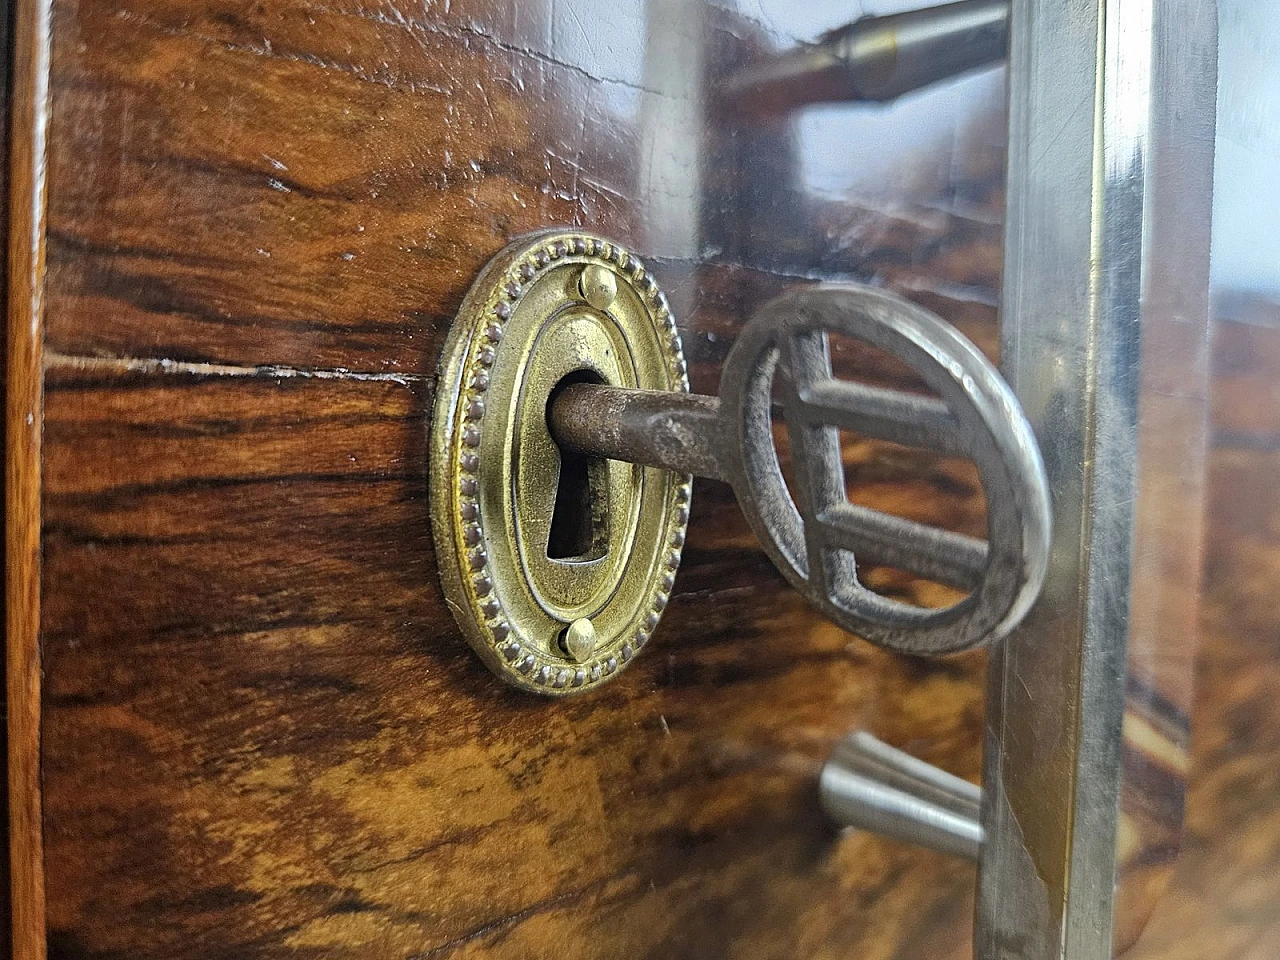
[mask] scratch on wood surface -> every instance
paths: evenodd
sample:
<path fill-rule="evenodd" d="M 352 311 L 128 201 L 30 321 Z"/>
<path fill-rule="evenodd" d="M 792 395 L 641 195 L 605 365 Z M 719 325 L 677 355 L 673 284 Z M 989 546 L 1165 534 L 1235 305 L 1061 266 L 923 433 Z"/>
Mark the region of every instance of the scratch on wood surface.
<path fill-rule="evenodd" d="M 480 926 L 409 958 L 409 960 L 422 960 L 447 955 L 478 940 L 491 936 L 498 936 L 534 917 L 577 903 L 594 894 L 601 892 L 610 884 L 634 875 L 635 871 L 629 867 L 613 874 L 602 877 L 577 890 L 571 890 L 533 903 L 522 909 L 507 915 L 487 921 Z"/>
<path fill-rule="evenodd" d="M 290 378 L 353 381 L 390 382 L 408 385 L 434 382 L 434 377 L 412 374 L 361 372 L 340 368 L 303 368 L 280 365 L 243 365 L 181 361 L 159 358 L 142 358 L 68 355 L 48 349 L 44 358 L 44 370 L 65 369 L 125 374 L 130 373 L 179 374 L 205 377 L 218 376 L 284 379 Z"/>
<path fill-rule="evenodd" d="M 590 81 L 622 87 L 668 99 L 687 99 L 663 90 L 617 76 L 599 75 L 582 66 L 527 45 L 510 43 L 472 23 L 446 25 L 439 22 L 421 21 L 397 11 L 394 17 L 382 12 L 363 9 L 350 10 L 337 6 L 311 4 L 306 7 L 311 12 L 350 17 L 412 31 L 419 30 L 451 41 L 464 43 L 469 39 L 476 39 L 510 55 L 520 56 L 578 74 Z"/>

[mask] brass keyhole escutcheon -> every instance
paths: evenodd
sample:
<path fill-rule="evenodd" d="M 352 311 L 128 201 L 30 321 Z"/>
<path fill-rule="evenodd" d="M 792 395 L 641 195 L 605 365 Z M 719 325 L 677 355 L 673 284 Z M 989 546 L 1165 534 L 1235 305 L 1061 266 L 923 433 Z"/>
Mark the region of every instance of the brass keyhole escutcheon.
<path fill-rule="evenodd" d="M 644 267 L 618 245 L 587 235 L 551 233 L 511 246 L 484 272 L 467 298 L 447 346 L 434 425 L 433 512 L 445 592 L 475 649 L 504 677 L 524 688 L 560 693 L 585 688 L 615 673 L 649 639 L 671 591 L 688 517 L 691 473 L 728 482 L 762 546 L 787 580 L 836 624 L 897 652 L 937 657 L 1008 636 L 1035 602 L 1049 562 L 1052 500 L 1036 439 L 1011 390 L 981 351 L 941 317 L 885 291 L 851 283 L 794 287 L 758 309 L 744 324 L 722 366 L 720 396 L 690 396 L 680 342 L 666 302 Z M 857 505 L 847 498 L 840 431 L 965 457 L 976 465 L 988 508 L 986 541 Z M 901 392 L 841 378 L 831 364 L 832 335 L 851 337 L 902 360 L 918 374 L 932 395 Z M 968 592 L 946 608 L 922 607 L 878 594 L 859 579 L 859 564 L 893 566 Z M 776 443 L 779 413 L 787 433 L 795 484 L 787 483 Z"/>
<path fill-rule="evenodd" d="M 691 479 L 662 469 L 561 450 L 551 437 L 546 418 L 551 398 L 566 385 L 584 383 L 623 388 L 687 392 L 688 384 L 679 336 L 664 296 L 640 261 L 622 247 L 587 233 L 554 231 L 515 242 L 490 263 L 468 293 L 444 350 L 432 427 L 431 497 L 433 529 L 445 595 L 469 643 L 496 674 L 523 689 L 554 695 L 585 691 L 613 676 L 647 642 L 667 603 L 683 545 Z"/>

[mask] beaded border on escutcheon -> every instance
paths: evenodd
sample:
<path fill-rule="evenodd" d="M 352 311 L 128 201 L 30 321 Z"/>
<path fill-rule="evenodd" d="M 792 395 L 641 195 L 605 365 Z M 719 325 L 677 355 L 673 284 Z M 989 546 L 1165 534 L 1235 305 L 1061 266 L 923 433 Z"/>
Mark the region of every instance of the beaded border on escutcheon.
<path fill-rule="evenodd" d="M 669 600 L 685 539 L 691 493 L 692 478 L 681 476 L 673 486 L 665 539 L 665 571 L 656 581 L 644 613 L 615 654 L 616 639 L 608 645 L 610 651 L 586 662 L 566 667 L 525 646 L 513 633 L 489 570 L 484 525 L 479 502 L 479 456 L 489 375 L 503 337 L 504 327 L 528 286 L 567 257 L 597 262 L 614 270 L 640 295 L 665 342 L 663 353 L 677 390 L 688 392 L 688 374 L 680 337 L 667 300 L 641 261 L 621 245 L 592 236 L 572 234 L 538 240 L 508 265 L 484 307 L 485 327 L 470 345 L 463 368 L 452 452 L 458 484 L 455 523 L 462 545 L 459 558 L 476 622 L 484 624 L 491 646 L 516 675 L 508 678 L 524 687 L 548 693 L 585 691 L 615 675 L 648 642 Z"/>

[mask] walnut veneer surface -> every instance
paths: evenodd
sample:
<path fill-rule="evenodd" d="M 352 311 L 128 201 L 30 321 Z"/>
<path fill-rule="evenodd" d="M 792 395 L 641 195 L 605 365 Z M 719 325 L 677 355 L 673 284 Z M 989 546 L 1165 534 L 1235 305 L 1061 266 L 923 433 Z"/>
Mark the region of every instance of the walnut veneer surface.
<path fill-rule="evenodd" d="M 801 4 L 461 0 L 422 3 L 289 0 L 57 0 L 53 4 L 43 348 L 40 629 L 39 759 L 46 931 L 18 940 L 18 956 L 70 960 L 260 958 L 966 958 L 974 871 L 944 857 L 829 828 L 816 806 L 815 775 L 834 741 L 859 726 L 968 778 L 978 774 L 984 657 L 928 662 L 889 657 L 827 624 L 788 590 L 753 541 L 725 487 L 699 482 L 677 591 L 656 638 L 619 680 L 593 696 L 553 703 L 506 689 L 467 650 L 440 596 L 428 523 L 426 435 L 436 364 L 447 327 L 472 277 L 510 237 L 545 226 L 580 224 L 638 250 L 668 292 L 681 325 L 695 389 L 710 392 L 742 317 L 787 285 L 831 278 L 878 282 L 934 309 L 994 353 L 1003 159 L 1000 79 L 987 75 L 886 111 L 823 110 L 796 124 L 742 125 L 715 103 L 716 80 L 739 64 L 857 14 Z M 1277 503 L 1261 475 L 1274 458 L 1274 422 L 1241 442 L 1221 418 L 1252 406 L 1221 405 L 1212 452 L 1208 640 L 1187 865 L 1166 904 L 1210 897 L 1204 908 L 1162 911 L 1138 949 L 1197 958 L 1271 928 L 1263 893 L 1240 905 L 1280 847 L 1257 831 L 1275 820 L 1267 690 L 1274 673 Z M 851 493 L 861 501 L 975 534 L 983 530 L 982 498 L 969 467 L 880 445 L 848 443 Z M 880 570 L 879 588 L 938 603 L 939 589 Z M 840 363 L 893 383 L 902 373 L 845 348 Z M 1237 367 L 1270 355 L 1242 346 Z M 1222 383 L 1241 381 L 1227 351 Z"/>

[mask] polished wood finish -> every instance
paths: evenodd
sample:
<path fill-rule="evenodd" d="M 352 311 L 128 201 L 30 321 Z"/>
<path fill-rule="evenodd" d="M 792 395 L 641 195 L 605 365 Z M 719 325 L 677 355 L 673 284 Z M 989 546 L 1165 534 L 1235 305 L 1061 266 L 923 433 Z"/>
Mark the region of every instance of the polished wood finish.
<path fill-rule="evenodd" d="M 41 536 L 44 285 L 46 242 L 47 139 L 50 7 L 46 0 L 17 0 L 13 9 L 9 103 L 4 114 L 10 125 L 9 152 L 6 170 L 7 321 L 5 325 L 5 502 L 6 736 L 8 783 L 8 877 L 11 938 L 3 944 L 16 960 L 42 960 L 46 952 L 46 924 L 41 776 Z"/>
<path fill-rule="evenodd" d="M 160 377 L 90 362 L 50 370 L 47 406 L 47 583 L 78 582 L 77 591 L 50 591 L 46 604 L 45 776 L 49 830 L 50 923 L 56 955 L 273 956 L 304 949 L 323 956 L 467 955 L 471 949 L 518 957 L 552 939 L 577 956 L 633 955 L 710 956 L 739 942 L 779 952 L 798 935 L 833 944 L 894 944 L 916 927 L 914 911 L 944 909 L 961 943 L 968 867 L 856 836 L 841 843 L 817 812 L 812 782 L 830 741 L 865 717 L 910 744 L 924 716 L 931 734 L 925 754 L 972 775 L 981 658 L 927 665 L 882 656 L 824 623 L 778 582 L 721 490 L 699 489 L 686 568 L 657 648 L 595 697 L 554 704 L 510 691 L 481 669 L 458 636 L 437 592 L 425 516 L 422 414 L 428 392 L 422 384 L 178 374 Z M 936 500 L 928 482 L 899 490 L 904 499 Z M 848 897 L 849 886 L 887 889 L 864 900 Z"/>
<path fill-rule="evenodd" d="M 787 589 L 751 537 L 724 486 L 699 483 L 684 566 L 658 636 L 619 680 L 593 696 L 553 704 L 503 687 L 468 651 L 440 595 L 427 518 L 427 419 L 443 334 L 476 272 L 513 235 L 552 224 L 582 224 L 637 248 L 661 280 L 681 321 L 695 389 L 710 391 L 743 316 L 787 286 L 826 276 L 877 280 L 933 308 L 993 348 L 1001 165 L 998 83 L 983 85 L 966 109 L 979 126 L 945 115 L 917 170 L 902 170 L 893 206 L 809 188 L 815 160 L 790 126 L 741 131 L 717 120 L 713 80 L 757 51 L 795 38 L 711 4 L 613 4 L 607 21 L 588 3 L 313 4 L 290 0 L 130 0 L 114 5 L 57 0 L 53 67 L 44 431 L 42 762 L 50 955 L 61 958 L 361 957 L 946 957 L 966 955 L 973 869 L 944 857 L 830 829 L 817 808 L 816 773 L 832 744 L 857 726 L 969 778 L 978 772 L 983 656 L 929 663 L 889 657 L 831 627 Z M 847 447 L 853 494 L 865 502 L 974 534 L 983 530 L 982 500 L 971 467 L 853 440 Z M 874 577 L 884 590 L 937 603 L 954 595 L 887 570 Z M 843 343 L 837 359 L 884 382 L 903 383 L 903 372 Z"/>
<path fill-rule="evenodd" d="M 1213 403 L 1202 641 L 1198 662 L 1185 839 L 1173 881 L 1137 945 L 1125 957 L 1137 960 L 1259 960 L 1275 956 L 1279 934 L 1275 878 L 1280 866 L 1280 738 L 1280 656 L 1280 598 L 1274 586 L 1280 581 L 1280 491 L 1275 482 L 1280 454 L 1280 307 L 1263 303 L 1252 322 L 1239 322 L 1229 311 L 1214 329 Z"/>
<path fill-rule="evenodd" d="M 40 214 L 35 142 L 15 136 L 11 262 L 36 284 L 11 284 L 9 671 L 17 956 L 74 958 L 355 957 L 968 957 L 973 869 L 933 854 L 830 829 L 817 810 L 815 776 L 832 743 L 857 726 L 971 779 L 979 772 L 983 656 L 929 663 L 888 657 L 828 625 L 787 589 L 753 541 L 723 485 L 700 481 L 678 590 L 657 637 L 622 678 L 594 696 L 554 704 L 503 688 L 467 650 L 440 596 L 427 518 L 425 441 L 436 365 L 447 326 L 478 269 L 514 235 L 549 225 L 580 224 L 639 249 L 671 297 L 682 326 L 694 389 L 711 393 L 742 317 L 787 286 L 827 277 L 878 281 L 937 311 L 994 353 L 1003 131 L 997 84 L 974 86 L 959 115 L 832 113 L 824 122 L 857 148 L 854 164 L 786 125 L 740 129 L 717 115 L 715 79 L 765 49 L 795 42 L 784 28 L 707 3 L 589 3 L 315 4 L 298 0 L 128 0 L 112 5 L 56 0 L 47 233 L 20 213 Z M 854 439 L 845 446 L 855 500 L 977 535 L 984 511 L 971 466 Z M 1178 843 L 1143 804 L 1137 795 L 1128 864 L 1158 891 Z M 929 130 L 908 168 L 856 178 L 896 115 L 902 129 Z M 1154 750 L 1153 782 L 1179 763 L 1187 690 L 1178 673 L 1153 727 L 1174 751 Z M 910 387 L 903 371 L 844 342 L 836 360 L 876 382 Z M 937 604 L 954 595 L 889 570 L 872 573 L 877 588 Z M 36 89 L 18 89 L 18 133 L 35 131 Z M 48 238 L 48 278 L 43 286 L 31 238 Z M 43 398 L 43 435 L 25 419 Z"/>

